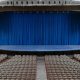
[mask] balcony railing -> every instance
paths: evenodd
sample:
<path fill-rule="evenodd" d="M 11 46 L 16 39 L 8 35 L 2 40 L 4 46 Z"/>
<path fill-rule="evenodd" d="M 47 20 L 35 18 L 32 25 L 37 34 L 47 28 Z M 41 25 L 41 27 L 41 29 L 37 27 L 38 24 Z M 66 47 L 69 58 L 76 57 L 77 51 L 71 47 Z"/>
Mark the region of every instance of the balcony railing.
<path fill-rule="evenodd" d="M 59 6 L 70 5 L 68 6 L 73 5 L 80 5 L 80 0 L 0 0 L 0 6 L 4 7 L 5 6 Z"/>

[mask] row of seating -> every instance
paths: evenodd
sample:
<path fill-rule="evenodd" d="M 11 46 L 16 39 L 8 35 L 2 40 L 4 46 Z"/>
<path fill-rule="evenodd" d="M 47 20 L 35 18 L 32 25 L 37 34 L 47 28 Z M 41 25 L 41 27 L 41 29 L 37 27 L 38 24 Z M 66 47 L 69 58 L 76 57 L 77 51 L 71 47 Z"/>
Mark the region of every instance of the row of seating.
<path fill-rule="evenodd" d="M 0 57 L 0 62 L 7 58 L 7 55 L 5 54 L 1 54 Z"/>
<path fill-rule="evenodd" d="M 74 54 L 74 58 L 80 61 L 80 54 Z"/>
<path fill-rule="evenodd" d="M 33 56 L 29 55 L 31 56 L 27 55 L 22 55 L 24 56 L 19 55 L 15 55 L 15 56 L 1 64 L 0 67 L 0 80 L 37 80 L 35 79 L 36 77 L 36 56 Z"/>
<path fill-rule="evenodd" d="M 65 55 L 59 55 L 61 56 L 55 55 L 57 56 L 51 55 L 47 55 L 49 56 L 45 56 L 45 58 L 46 69 L 48 80 L 80 80 L 80 63 L 75 60 L 74 60 L 69 57 Z"/>

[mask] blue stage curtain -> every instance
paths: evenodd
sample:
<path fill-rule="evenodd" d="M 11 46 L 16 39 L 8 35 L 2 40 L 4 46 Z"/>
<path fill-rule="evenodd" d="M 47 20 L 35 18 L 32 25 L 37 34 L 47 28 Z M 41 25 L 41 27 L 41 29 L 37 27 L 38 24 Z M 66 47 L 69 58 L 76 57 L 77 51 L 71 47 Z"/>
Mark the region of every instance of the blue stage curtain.
<path fill-rule="evenodd" d="M 38 12 L 40 13 L 32 12 L 3 12 L 1 13 L 0 14 L 0 44 L 3 45 L 80 45 L 80 12 L 44 12 L 46 13 Z"/>

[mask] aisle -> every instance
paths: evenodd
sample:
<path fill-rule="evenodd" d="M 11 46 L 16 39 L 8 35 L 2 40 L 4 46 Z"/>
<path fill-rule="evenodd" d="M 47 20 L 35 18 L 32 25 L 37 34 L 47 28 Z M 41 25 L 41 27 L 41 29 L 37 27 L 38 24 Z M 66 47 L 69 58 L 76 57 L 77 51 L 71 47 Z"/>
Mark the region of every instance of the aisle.
<path fill-rule="evenodd" d="M 45 64 L 44 57 L 37 57 L 37 75 L 36 80 L 47 80 L 46 71 Z"/>

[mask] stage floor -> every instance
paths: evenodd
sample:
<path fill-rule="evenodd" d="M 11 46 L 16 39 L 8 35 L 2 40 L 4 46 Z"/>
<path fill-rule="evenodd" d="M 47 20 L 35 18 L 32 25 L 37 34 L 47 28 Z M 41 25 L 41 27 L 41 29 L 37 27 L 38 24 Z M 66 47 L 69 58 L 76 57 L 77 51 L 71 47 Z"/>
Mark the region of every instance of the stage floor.
<path fill-rule="evenodd" d="M 80 50 L 80 45 L 0 45 L 0 50 L 4 50 L 15 51 L 67 51 L 76 50 Z"/>

